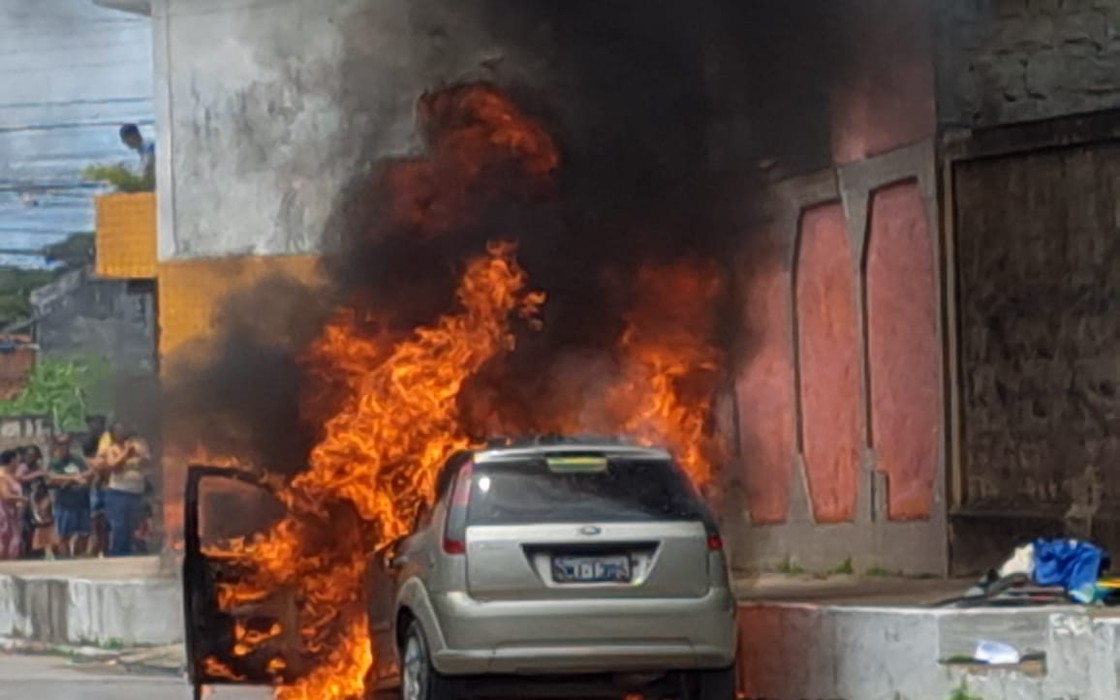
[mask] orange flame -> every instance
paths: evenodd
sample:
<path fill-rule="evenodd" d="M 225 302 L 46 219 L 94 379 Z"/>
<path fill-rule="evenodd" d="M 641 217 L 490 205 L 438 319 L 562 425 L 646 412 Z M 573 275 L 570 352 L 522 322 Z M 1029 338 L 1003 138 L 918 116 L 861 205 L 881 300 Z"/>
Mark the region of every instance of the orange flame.
<path fill-rule="evenodd" d="M 469 445 L 468 437 L 461 433 L 455 400 L 464 382 L 491 358 L 514 347 L 507 320 L 511 312 L 534 313 L 544 299 L 538 294 L 523 294 L 526 276 L 512 258 L 512 245 L 492 244 L 489 257 L 471 262 L 456 295 L 464 313 L 444 316 L 431 327 L 417 329 L 415 341 L 399 344 L 384 362 L 364 375 L 353 374 L 352 392 L 340 412 L 325 424 L 325 437 L 311 454 L 311 468 L 292 482 L 294 491 L 307 501 L 341 498 L 355 505 L 363 519 L 378 522 L 383 530 L 380 537 L 390 540 L 405 534 L 416 507 L 430 492 L 436 468 L 454 451 Z M 328 359 L 351 351 L 350 335 L 342 329 L 332 330 L 334 342 L 320 344 L 315 351 Z"/>
<path fill-rule="evenodd" d="M 225 679 L 236 682 L 246 680 L 246 678 L 233 672 L 228 666 L 217 659 L 212 657 L 208 657 L 203 660 L 203 666 L 205 673 L 212 677 Z"/>
<path fill-rule="evenodd" d="M 452 452 L 470 443 L 460 429 L 455 399 L 464 381 L 491 358 L 514 348 L 508 322 L 513 313 L 533 315 L 543 301 L 541 294 L 525 293 L 526 276 L 513 257 L 513 245 L 492 244 L 488 256 L 470 261 L 456 295 L 463 311 L 444 316 L 385 353 L 362 340 L 348 316 L 340 316 L 317 343 L 306 361 L 345 366 L 362 352 L 385 358 L 365 372 L 349 372 L 345 398 L 338 413 L 325 424 L 323 439 L 312 453 L 310 469 L 293 480 L 282 496 L 293 513 L 262 538 L 227 543 L 228 550 L 252 562 L 253 570 L 239 581 L 219 586 L 220 607 L 228 611 L 242 604 L 260 601 L 270 591 L 293 586 L 301 603 L 299 615 L 303 645 L 316 657 L 317 667 L 295 686 L 279 690 L 279 697 L 330 700 L 357 697 L 372 659 L 363 602 L 366 557 L 372 547 L 356 541 L 337 541 L 316 548 L 316 521 L 330 521 L 339 503 L 350 503 L 361 521 L 376 524 L 375 545 L 404 535 L 417 507 L 430 495 L 436 470 Z M 237 643 L 253 647 L 255 641 L 244 635 Z"/>
<path fill-rule="evenodd" d="M 547 195 L 551 181 L 549 177 L 559 164 L 558 149 L 550 136 L 541 125 L 531 119 L 507 96 L 490 84 L 471 84 L 430 92 L 421 97 L 418 110 L 421 128 L 429 149 L 425 157 L 395 163 L 386 176 L 389 215 L 385 221 L 394 231 L 407 230 L 422 236 L 441 235 L 470 220 L 474 211 L 494 196 L 534 198 Z"/>
<path fill-rule="evenodd" d="M 685 471 L 697 486 L 707 486 L 712 477 L 712 460 L 720 455 L 720 447 L 711 436 L 710 417 L 713 409 L 712 402 L 722 358 L 717 348 L 710 343 L 715 316 L 712 310 L 720 294 L 722 280 L 714 266 L 680 262 L 676 266 L 645 267 L 638 274 L 638 303 L 629 315 L 621 343 L 623 374 L 607 391 L 607 401 L 613 414 L 620 417 L 615 431 L 645 442 L 669 447 Z"/>

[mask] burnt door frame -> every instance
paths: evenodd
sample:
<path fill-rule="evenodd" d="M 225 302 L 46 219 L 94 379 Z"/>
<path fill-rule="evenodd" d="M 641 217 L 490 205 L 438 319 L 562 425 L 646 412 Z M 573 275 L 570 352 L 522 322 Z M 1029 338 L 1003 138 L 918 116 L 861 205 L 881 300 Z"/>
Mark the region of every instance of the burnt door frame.
<path fill-rule="evenodd" d="M 940 136 L 939 173 L 943 258 L 949 265 L 943 277 L 945 288 L 943 298 L 946 311 L 945 338 L 947 345 L 949 445 L 947 484 L 950 570 L 955 573 L 972 573 L 980 567 L 995 565 L 996 561 L 987 561 L 953 546 L 954 532 L 963 528 L 983 530 L 986 523 L 1006 527 L 1031 523 L 1038 527 L 1062 529 L 1062 517 L 1040 510 L 1030 512 L 968 507 L 967 466 L 963 453 L 964 409 L 962 397 L 965 392 L 961 335 L 961 301 L 962 285 L 959 260 L 957 176 L 962 165 L 978 161 L 1110 143 L 1120 143 L 1120 110 L 1104 110 L 1096 112 L 1023 123 L 947 132 Z"/>
<path fill-rule="evenodd" d="M 214 631 L 206 628 L 205 621 L 218 613 L 217 587 L 208 565 L 210 561 L 203 551 L 201 527 L 201 483 L 208 479 L 234 481 L 274 495 L 274 491 L 260 474 L 236 468 L 199 465 L 190 465 L 187 470 L 184 500 L 184 550 L 181 570 L 187 674 L 196 698 L 200 696 L 202 687 L 209 685 L 274 685 L 281 679 L 289 681 L 294 678 L 283 673 L 246 675 L 239 670 L 229 669 L 227 674 L 216 675 L 207 671 L 204 660 L 215 656 L 205 643 L 205 638 Z"/>

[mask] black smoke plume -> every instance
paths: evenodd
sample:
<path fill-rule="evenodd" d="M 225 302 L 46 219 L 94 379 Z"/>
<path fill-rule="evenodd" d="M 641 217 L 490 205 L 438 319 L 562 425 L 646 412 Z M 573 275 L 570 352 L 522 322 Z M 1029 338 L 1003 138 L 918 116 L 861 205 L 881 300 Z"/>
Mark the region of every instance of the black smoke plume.
<path fill-rule="evenodd" d="M 500 392 L 530 426 L 533 407 L 551 392 L 593 391 L 597 372 L 607 374 L 640 266 L 684 259 L 711 260 L 729 281 L 744 270 L 733 269 L 740 244 L 763 224 L 759 199 L 769 168 L 776 163 L 786 172 L 810 170 L 829 164 L 829 99 L 845 67 L 844 2 L 767 0 L 737 1 L 466 0 L 454 3 L 420 0 L 408 4 L 409 57 L 399 60 L 406 75 L 393 77 L 399 93 L 388 96 L 370 89 L 370 75 L 385 61 L 367 45 L 377 16 L 371 11 L 344 27 L 345 52 L 361 58 L 342 66 L 340 101 L 343 112 L 368 115 L 364 132 L 344 134 L 366 163 L 340 194 L 324 235 L 329 295 L 313 294 L 290 281 L 275 280 L 230 299 L 205 362 L 182 361 L 173 371 L 166 400 L 172 438 L 248 455 L 278 472 L 299 470 L 316 438 L 315 427 L 300 422 L 302 376 L 296 358 L 335 305 L 376 311 L 395 332 L 409 329 L 448 309 L 461 264 L 491 238 L 514 238 L 533 285 L 548 292 L 542 331 L 522 334 L 518 350 L 481 374 L 460 400 Z M 501 179 L 519 175 L 499 169 L 487 175 L 503 196 L 478 200 L 470 217 L 435 233 L 406 230 L 389 222 L 391 173 L 413 154 L 390 156 L 379 121 L 399 120 L 400 106 L 475 80 L 495 84 L 550 132 L 562 154 L 547 191 L 527 191 Z M 735 317 L 734 284 L 726 284 L 716 338 L 732 358 L 743 345 Z M 420 150 L 425 149 L 423 119 L 413 117 Z"/>

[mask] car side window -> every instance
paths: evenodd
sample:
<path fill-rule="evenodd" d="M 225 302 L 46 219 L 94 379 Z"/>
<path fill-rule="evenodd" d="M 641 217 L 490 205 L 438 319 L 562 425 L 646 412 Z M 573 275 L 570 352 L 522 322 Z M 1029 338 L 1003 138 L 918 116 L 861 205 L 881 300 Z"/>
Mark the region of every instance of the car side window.
<path fill-rule="evenodd" d="M 413 524 L 411 534 L 415 534 L 428 527 L 431 523 L 432 509 L 427 503 L 422 503 L 417 511 Z"/>
<path fill-rule="evenodd" d="M 435 487 L 435 502 L 437 503 L 442 501 L 449 491 L 452 484 L 461 467 L 472 458 L 473 454 L 470 450 L 462 450 L 455 453 L 448 458 L 441 469 L 437 477 Z"/>

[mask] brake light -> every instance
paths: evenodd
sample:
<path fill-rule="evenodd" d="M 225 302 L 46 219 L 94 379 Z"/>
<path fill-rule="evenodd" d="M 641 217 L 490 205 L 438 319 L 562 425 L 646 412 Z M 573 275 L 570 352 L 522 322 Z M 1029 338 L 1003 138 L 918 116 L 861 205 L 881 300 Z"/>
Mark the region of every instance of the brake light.
<path fill-rule="evenodd" d="M 723 551 L 723 541 L 718 532 L 715 533 L 709 533 L 707 537 L 707 545 L 709 551 Z"/>
<path fill-rule="evenodd" d="M 459 470 L 451 496 L 443 541 L 443 551 L 449 555 L 461 555 L 466 553 L 465 539 L 466 535 L 467 509 L 469 505 L 472 483 L 473 464 L 469 462 Z"/>
<path fill-rule="evenodd" d="M 453 494 L 452 499 L 452 507 L 457 508 L 464 508 L 468 506 L 470 497 L 471 487 L 471 478 L 473 470 L 473 463 L 467 463 L 460 469 Z"/>

